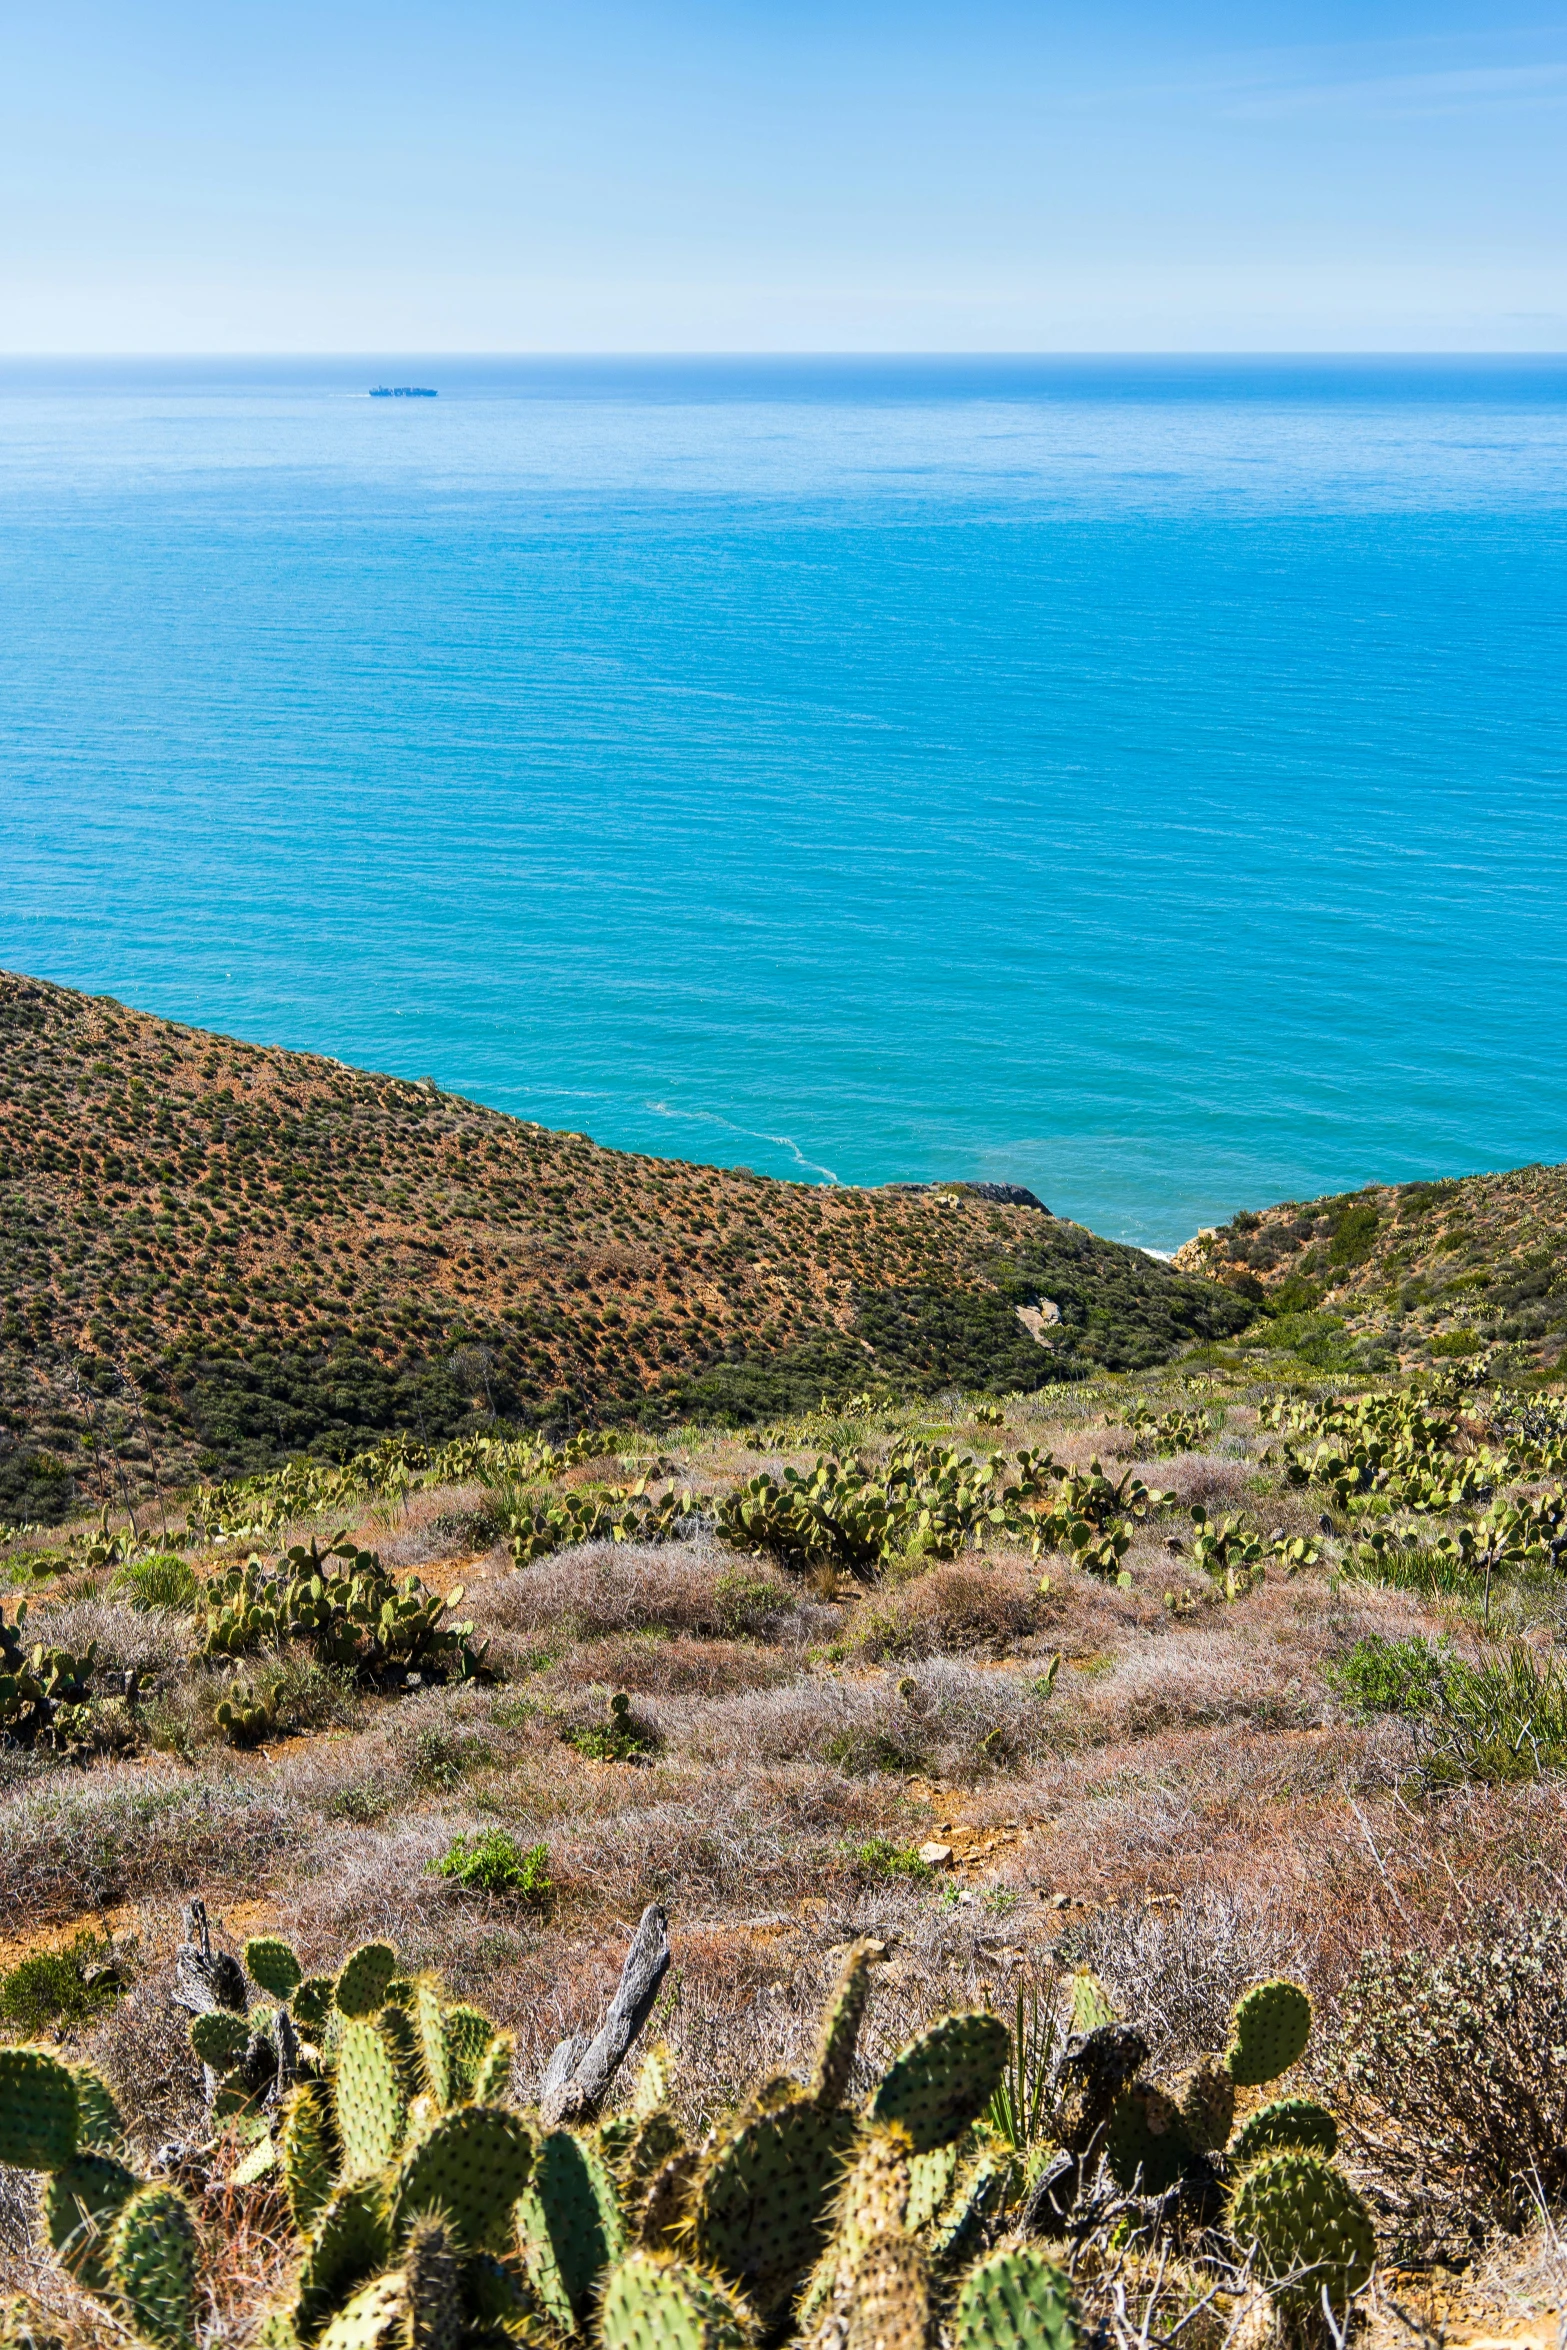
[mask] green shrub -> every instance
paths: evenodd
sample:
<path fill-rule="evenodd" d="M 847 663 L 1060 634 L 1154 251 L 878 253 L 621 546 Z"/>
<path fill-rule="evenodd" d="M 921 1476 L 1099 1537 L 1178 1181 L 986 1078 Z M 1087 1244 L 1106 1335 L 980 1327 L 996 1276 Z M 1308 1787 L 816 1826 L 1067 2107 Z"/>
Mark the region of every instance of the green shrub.
<path fill-rule="evenodd" d="M 1447 1358 L 1464 1358 L 1480 1352 L 1483 1342 L 1473 1329 L 1465 1327 L 1434 1336 L 1429 1342 L 1429 1351 L 1435 1356 Z"/>
<path fill-rule="evenodd" d="M 1330 1263 L 1339 1267 L 1350 1267 L 1366 1261 L 1372 1252 L 1379 1221 L 1377 1208 L 1372 1202 L 1362 1202 L 1345 1208 L 1336 1221 L 1329 1252 Z"/>
<path fill-rule="evenodd" d="M 1453 1660 L 1449 1651 L 1418 1637 L 1390 1641 L 1374 1634 L 1358 1642 L 1346 1658 L 1325 1668 L 1327 1679 L 1341 1698 L 1364 1712 L 1418 1714 L 1429 1709 Z"/>
<path fill-rule="evenodd" d="M 37 1952 L 0 1976 L 0 2020 L 30 2036 L 47 2028 L 77 2024 L 101 2013 L 108 2002 L 127 1987 L 125 1974 L 111 1941 L 88 1930 L 77 1934 L 65 1952 Z"/>
<path fill-rule="evenodd" d="M 496 1827 L 472 1837 L 459 1833 L 445 1854 L 430 1862 L 426 1873 L 451 1880 L 466 1889 L 523 1899 L 539 1907 L 547 1906 L 555 1891 L 548 1869 L 548 1847 L 542 1841 L 524 1849 L 508 1831 Z"/>
<path fill-rule="evenodd" d="M 917 1849 L 899 1845 L 886 1836 L 875 1836 L 861 1842 L 852 1852 L 857 1873 L 875 1880 L 908 1880 L 918 1884 L 929 1883 L 933 1873 L 929 1864 L 921 1860 Z"/>

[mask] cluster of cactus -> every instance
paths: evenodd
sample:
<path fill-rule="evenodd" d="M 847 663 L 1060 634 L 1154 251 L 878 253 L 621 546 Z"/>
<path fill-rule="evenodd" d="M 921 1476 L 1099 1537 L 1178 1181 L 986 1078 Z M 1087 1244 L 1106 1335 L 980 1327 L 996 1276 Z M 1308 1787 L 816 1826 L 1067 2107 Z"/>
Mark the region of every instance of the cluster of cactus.
<path fill-rule="evenodd" d="M 1037 1523 L 1031 1506 L 1051 1491 L 1061 1469 L 1048 1455 L 1020 1450 L 1013 1466 L 1002 1452 L 977 1460 L 950 1447 L 913 1442 L 897 1448 L 879 1474 L 861 1460 L 821 1455 L 807 1472 L 785 1467 L 780 1478 L 764 1471 L 726 1495 L 717 1506 L 716 1530 L 722 1542 L 767 1554 L 828 1584 L 842 1574 L 867 1578 L 895 1557 L 949 1558 L 990 1538 L 1030 1541 Z"/>
<path fill-rule="evenodd" d="M 1477 1428 L 1461 1418 L 1457 1400 L 1442 1403 L 1417 1390 L 1396 1394 L 1325 1399 L 1315 1403 L 1281 1398 L 1261 1408 L 1259 1424 L 1289 1433 L 1279 1450 L 1285 1479 L 1295 1486 L 1317 1484 L 1329 1490 L 1336 1510 L 1350 1516 L 1402 1508 L 1420 1514 L 1442 1514 L 1489 1499 L 1500 1487 L 1538 1471 L 1538 1462 L 1509 1439 L 1501 1449 L 1475 1441 Z M 1289 1439 L 1293 1436 L 1317 1439 L 1308 1451 Z"/>
<path fill-rule="evenodd" d="M 1134 2030 L 1110 2022 L 1071 2045 L 1062 2067 L 1071 2086 L 1063 2131 L 1068 2151 L 1036 2189 L 1040 2215 L 1068 2225 L 1073 2198 L 1091 2187 L 1099 2156 L 1120 2193 L 1156 2204 L 1160 2217 L 1209 2227 L 1221 2217 L 1235 2247 L 1282 2309 L 1299 2314 L 1319 2306 L 1323 2295 L 1340 2310 L 1368 2279 L 1376 2252 L 1372 2219 L 1357 2190 L 1334 2164 L 1338 2129 L 1330 2111 L 1306 2096 L 1282 2095 L 1256 2106 L 1236 2125 L 1237 2092 L 1272 2084 L 1299 2062 L 1308 2044 L 1312 2018 L 1309 1995 L 1296 1983 L 1275 1979 L 1255 1985 L 1236 2002 L 1224 2053 L 1202 2057 L 1166 2086 L 1143 2075 L 1146 2045 Z"/>
<path fill-rule="evenodd" d="M 1132 1579 L 1121 1563 L 1130 1547 L 1132 1524 L 1146 1519 L 1173 1499 L 1168 1492 L 1150 1487 L 1130 1470 L 1111 1480 L 1095 1456 L 1087 1472 L 1072 1471 L 1064 1475 L 1051 1508 L 1034 1519 L 1031 1531 L 1034 1554 L 1051 1551 L 1069 1554 L 1075 1566 L 1097 1578 L 1128 1586 Z"/>
<path fill-rule="evenodd" d="M 533 1496 L 501 1513 L 514 1563 L 521 1568 L 558 1550 L 594 1540 L 653 1543 L 671 1540 L 688 1529 L 702 1506 L 692 1489 L 671 1484 L 662 1496 L 649 1492 L 655 1478 L 650 1473 L 625 1486 L 576 1488 L 557 1496 Z"/>
<path fill-rule="evenodd" d="M 294 1640 L 308 1646 L 320 1662 L 366 1680 L 471 1677 L 481 1669 L 484 1651 L 472 1647 L 472 1622 L 446 1622 L 447 1611 L 463 1598 L 461 1585 L 444 1599 L 410 1575 L 400 1589 L 375 1553 L 360 1550 L 344 1538 L 322 1551 L 314 1544 L 293 1546 L 272 1569 L 253 1556 L 205 1585 L 200 1596 L 198 1631 L 202 1654 L 236 1657 Z"/>
<path fill-rule="evenodd" d="M 1169 1458 L 1179 1454 L 1199 1451 L 1211 1441 L 1212 1429 L 1206 1416 L 1172 1409 L 1156 1416 L 1144 1400 L 1139 1400 L 1120 1424 L 1126 1426 L 1138 1440 L 1145 1457 Z"/>
<path fill-rule="evenodd" d="M 215 1719 L 232 1744 L 240 1748 L 260 1745 L 271 1733 L 276 1723 L 276 1708 L 272 1699 L 257 1691 L 253 1685 L 236 1676 L 215 1709 Z"/>
<path fill-rule="evenodd" d="M 24 1599 L 9 1624 L 0 1606 L 0 1739 L 20 1747 L 46 1743 L 64 1748 L 81 1742 L 91 1731 L 92 1675 L 96 1667 L 96 1642 L 80 1655 L 39 1642 L 28 1647 L 23 1633 L 29 1607 Z"/>
<path fill-rule="evenodd" d="M 195 2217 L 178 2186 L 140 2177 L 125 2158 L 123 2123 L 108 2086 L 90 2065 L 69 2063 L 49 2049 L 22 2045 L 0 2048 L 0 2163 L 43 2174 L 42 2221 L 52 2249 L 81 2288 L 97 2298 L 154 2350 L 189 2350 L 193 2342 L 198 2250 Z M 6 2342 L 43 2342 L 21 2310 L 7 2316 Z"/>

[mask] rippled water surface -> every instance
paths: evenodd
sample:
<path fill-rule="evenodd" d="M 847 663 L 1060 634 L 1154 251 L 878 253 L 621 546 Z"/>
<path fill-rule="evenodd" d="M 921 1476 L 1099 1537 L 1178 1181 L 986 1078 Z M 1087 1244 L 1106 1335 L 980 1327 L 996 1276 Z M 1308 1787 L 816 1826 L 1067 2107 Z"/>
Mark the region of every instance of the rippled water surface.
<path fill-rule="evenodd" d="M 936 1175 L 1014 1178 L 1104 1231 L 1165 1248 L 1238 1205 L 1384 1179 L 1567 1157 L 1564 983 L 1567 367 L 1546 362 L 1364 366 L 1046 362 L 662 363 L 379 361 L 0 368 L 0 962 L 198 1023 L 413 1075 L 619 1146 L 847 1182 Z M 437 400 L 369 400 L 372 381 L 434 383 Z"/>

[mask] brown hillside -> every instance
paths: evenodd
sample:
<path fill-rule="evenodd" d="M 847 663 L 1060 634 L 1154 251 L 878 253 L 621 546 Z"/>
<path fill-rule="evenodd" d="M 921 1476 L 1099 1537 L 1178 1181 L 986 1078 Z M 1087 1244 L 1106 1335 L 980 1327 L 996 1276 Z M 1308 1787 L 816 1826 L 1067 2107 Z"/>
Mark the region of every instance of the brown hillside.
<path fill-rule="evenodd" d="M 407 1081 L 203 1033 L 23 977 L 0 977 L 0 1514 L 44 1518 L 155 1479 L 175 1484 L 199 1469 L 258 1468 L 298 1450 L 345 1453 L 398 1426 L 432 1439 L 496 1415 L 520 1423 L 690 1415 L 741 1421 L 863 1386 L 1026 1390 L 1099 1364 L 1144 1366 L 1249 1318 L 1235 1298 L 1035 1209 L 991 1204 L 964 1192 L 828 1190 L 614 1152 Z M 1043 1345 L 1016 1313 L 1048 1295 L 1062 1311 Z"/>

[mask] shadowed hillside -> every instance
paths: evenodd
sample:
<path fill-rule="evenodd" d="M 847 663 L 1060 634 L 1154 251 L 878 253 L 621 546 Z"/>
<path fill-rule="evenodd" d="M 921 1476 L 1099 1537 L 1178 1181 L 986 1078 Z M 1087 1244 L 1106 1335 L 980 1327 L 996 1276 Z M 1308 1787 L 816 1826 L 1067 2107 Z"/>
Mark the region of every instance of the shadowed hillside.
<path fill-rule="evenodd" d="M 342 1456 L 397 1426 L 432 1440 L 497 1417 L 521 1425 L 692 1417 L 739 1424 L 847 1391 L 1028 1390 L 1096 1368 L 1145 1368 L 1249 1320 L 1247 1302 L 1043 1212 L 952 1190 L 829 1190 L 606 1150 L 417 1084 L 199 1032 L 19 976 L 0 979 L 0 1514 L 41 1520 L 202 1471 L 256 1469 L 301 1449 Z M 1036 1335 L 1017 1314 L 1045 1300 L 1060 1310 Z"/>

